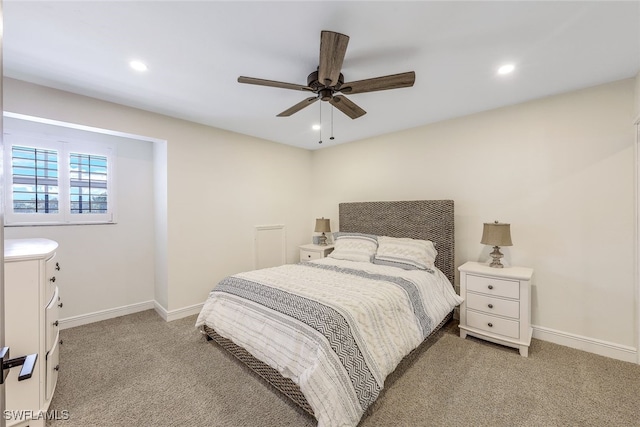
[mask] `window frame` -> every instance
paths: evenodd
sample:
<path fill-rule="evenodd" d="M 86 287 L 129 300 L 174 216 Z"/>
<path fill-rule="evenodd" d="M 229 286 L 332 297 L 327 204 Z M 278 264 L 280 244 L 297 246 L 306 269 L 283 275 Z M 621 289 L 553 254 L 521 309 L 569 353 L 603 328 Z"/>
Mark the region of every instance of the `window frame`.
<path fill-rule="evenodd" d="M 60 139 L 52 135 L 44 135 L 27 132 L 15 132 L 7 130 L 4 134 L 4 142 L 5 198 L 5 226 L 63 225 L 100 224 L 109 224 L 116 223 L 116 185 L 115 174 L 116 152 L 114 144 L 69 138 Z M 16 213 L 13 209 L 13 171 L 12 166 L 13 146 L 19 146 L 58 151 L 58 213 Z M 108 197 L 106 213 L 71 213 L 71 197 L 70 157 L 71 153 L 75 154 L 103 156 L 107 158 L 107 191 Z"/>

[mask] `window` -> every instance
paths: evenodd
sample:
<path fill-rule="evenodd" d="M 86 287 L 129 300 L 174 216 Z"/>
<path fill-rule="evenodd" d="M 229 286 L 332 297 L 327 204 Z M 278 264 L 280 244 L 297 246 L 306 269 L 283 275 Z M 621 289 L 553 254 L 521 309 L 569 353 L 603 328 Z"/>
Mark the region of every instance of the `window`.
<path fill-rule="evenodd" d="M 12 166 L 11 172 L 12 176 L 13 209 L 15 213 L 58 213 L 58 155 L 57 151 L 42 149 L 31 147 L 13 146 L 11 150 Z"/>
<path fill-rule="evenodd" d="M 5 136 L 5 170 L 10 172 L 5 175 L 7 180 L 5 225 L 13 225 L 114 223 L 114 201 L 113 174 L 115 157 L 112 145 L 93 142 L 68 140 L 60 141 L 53 137 L 23 133 L 7 132 Z"/>
<path fill-rule="evenodd" d="M 101 156 L 86 154 L 70 153 L 70 208 L 72 214 L 89 213 L 107 213 L 108 209 L 108 199 L 107 168 L 108 160 L 106 156 Z"/>

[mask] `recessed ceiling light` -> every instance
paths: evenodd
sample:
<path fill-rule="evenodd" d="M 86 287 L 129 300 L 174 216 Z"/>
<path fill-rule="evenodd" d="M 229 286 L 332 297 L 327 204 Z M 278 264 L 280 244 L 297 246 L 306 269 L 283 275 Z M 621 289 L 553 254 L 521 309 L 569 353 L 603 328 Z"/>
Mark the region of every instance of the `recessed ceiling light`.
<path fill-rule="evenodd" d="M 320 130 L 321 126 L 318 124 L 314 124 L 313 126 L 312 124 L 312 129 L 315 130 Z"/>
<path fill-rule="evenodd" d="M 148 68 L 146 64 L 138 60 L 134 60 L 129 63 L 129 64 L 134 70 L 142 72 L 147 71 Z"/>
<path fill-rule="evenodd" d="M 510 73 L 514 71 L 515 67 L 515 65 L 513 64 L 505 64 L 498 68 L 498 74 L 503 75 L 505 75 Z"/>

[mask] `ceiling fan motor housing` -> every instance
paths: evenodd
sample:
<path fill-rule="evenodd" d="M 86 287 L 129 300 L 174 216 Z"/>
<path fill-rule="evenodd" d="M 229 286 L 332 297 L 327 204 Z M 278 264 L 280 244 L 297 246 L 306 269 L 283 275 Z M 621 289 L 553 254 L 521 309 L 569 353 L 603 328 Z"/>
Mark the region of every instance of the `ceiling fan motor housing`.
<path fill-rule="evenodd" d="M 344 81 L 344 77 L 342 73 L 339 74 L 338 83 L 333 86 L 327 86 L 322 83 L 318 81 L 318 71 L 315 71 L 308 75 L 307 82 L 307 86 L 313 89 L 313 93 L 318 93 L 323 101 L 327 101 L 331 99 L 334 92 L 338 92 Z"/>

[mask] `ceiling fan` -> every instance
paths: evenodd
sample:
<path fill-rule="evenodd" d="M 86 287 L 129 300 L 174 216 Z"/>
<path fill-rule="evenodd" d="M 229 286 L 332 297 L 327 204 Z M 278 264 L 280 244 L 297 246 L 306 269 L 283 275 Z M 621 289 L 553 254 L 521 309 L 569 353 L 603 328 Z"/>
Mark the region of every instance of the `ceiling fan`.
<path fill-rule="evenodd" d="M 266 86 L 310 92 L 316 94 L 296 104 L 276 116 L 281 117 L 287 117 L 320 100 L 328 102 L 353 120 L 367 113 L 363 109 L 342 94 L 354 94 L 407 87 L 413 86 L 415 79 L 415 72 L 413 71 L 345 83 L 341 70 L 349 39 L 346 35 L 330 31 L 321 31 L 321 37 L 319 63 L 318 69 L 307 76 L 307 86 L 242 76 L 238 77 L 238 82 L 242 83 Z"/>

